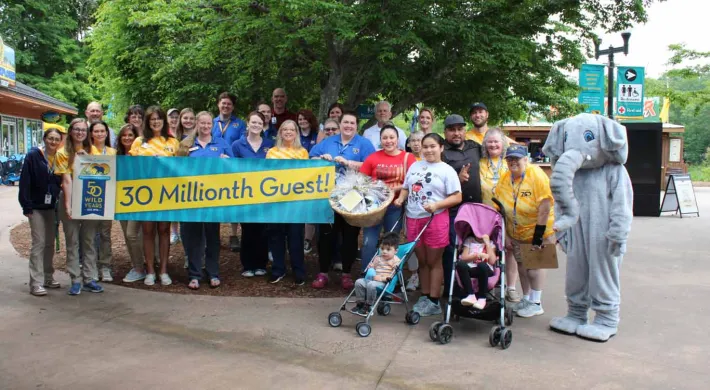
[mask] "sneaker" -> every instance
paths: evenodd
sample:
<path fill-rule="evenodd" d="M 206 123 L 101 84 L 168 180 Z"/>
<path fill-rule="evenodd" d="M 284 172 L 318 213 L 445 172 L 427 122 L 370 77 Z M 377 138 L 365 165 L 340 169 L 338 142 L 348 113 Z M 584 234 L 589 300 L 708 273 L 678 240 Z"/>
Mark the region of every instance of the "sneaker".
<path fill-rule="evenodd" d="M 521 301 L 523 297 L 520 292 L 519 292 L 515 289 L 507 289 L 506 291 L 505 298 L 510 302 L 517 303 Z"/>
<path fill-rule="evenodd" d="M 156 278 L 155 274 L 146 274 L 144 278 L 144 284 L 148 286 L 153 286 L 155 283 L 155 278 Z"/>
<path fill-rule="evenodd" d="M 312 249 L 312 246 L 311 241 L 306 239 L 305 241 L 304 239 L 304 253 L 306 254 L 311 253 Z"/>
<path fill-rule="evenodd" d="M 268 260 L 269 262 L 273 262 L 273 256 L 271 251 L 269 251 L 268 254 Z"/>
<path fill-rule="evenodd" d="M 532 304 L 532 302 L 528 300 L 523 298 L 521 301 L 513 305 L 512 306 L 512 311 L 515 312 L 516 312 L 525 308 L 530 304 Z"/>
<path fill-rule="evenodd" d="M 410 277 L 406 285 L 406 290 L 411 291 L 415 291 L 419 286 L 419 280 L 418 273 L 413 273 Z"/>
<path fill-rule="evenodd" d="M 81 292 L 81 283 L 72 283 L 72 284 L 69 290 L 68 291 L 68 295 L 79 295 Z"/>
<path fill-rule="evenodd" d="M 516 314 L 520 317 L 527 318 L 535 316 L 544 314 L 544 311 L 540 303 L 536 303 L 530 302 L 526 307 L 517 311 Z"/>
<path fill-rule="evenodd" d="M 167 273 L 159 274 L 161 285 L 165 286 L 173 284 L 172 283 L 172 281 L 170 277 Z"/>
<path fill-rule="evenodd" d="M 101 273 L 101 281 L 106 282 L 113 282 L 112 274 L 110 269 L 108 268 L 102 268 Z"/>
<path fill-rule="evenodd" d="M 477 299 L 475 295 L 471 294 L 461 300 L 461 304 L 464 306 L 475 306 Z"/>
<path fill-rule="evenodd" d="M 412 309 L 413 310 L 419 312 L 426 303 L 427 302 L 429 301 L 427 297 L 422 295 L 423 296 L 420 296 L 416 303 L 414 305 Z"/>
<path fill-rule="evenodd" d="M 240 242 L 238 236 L 230 236 L 230 250 L 233 252 L 238 252 L 241 248 Z"/>
<path fill-rule="evenodd" d="M 284 275 L 277 276 L 272 274 L 269 279 L 269 283 L 274 284 L 276 284 L 280 282 L 284 277 Z"/>
<path fill-rule="evenodd" d="M 342 263 L 338 262 L 339 263 L 334 263 L 332 267 L 334 271 L 341 271 L 343 270 Z"/>
<path fill-rule="evenodd" d="M 365 303 L 363 302 L 357 302 L 356 306 L 353 307 L 350 311 L 351 313 L 356 314 L 360 314 L 361 311 L 365 305 Z"/>
<path fill-rule="evenodd" d="M 305 285 L 305 280 L 301 278 L 296 278 L 295 281 L 295 286 L 301 286 Z"/>
<path fill-rule="evenodd" d="M 267 273 L 268 272 L 264 269 L 258 269 L 254 271 L 254 275 L 257 276 L 265 276 Z"/>
<path fill-rule="evenodd" d="M 171 232 L 170 237 L 170 245 L 174 245 L 178 243 L 180 239 L 178 234 L 174 232 Z"/>
<path fill-rule="evenodd" d="M 142 280 L 146 278 L 146 273 L 144 272 L 139 272 L 134 268 L 132 268 L 127 275 L 123 278 L 123 282 L 128 283 L 130 283 Z"/>
<path fill-rule="evenodd" d="M 418 312 L 421 316 L 432 316 L 441 314 L 442 312 L 441 308 L 439 304 L 434 304 L 431 300 L 427 299 L 423 306 Z"/>
<path fill-rule="evenodd" d="M 55 280 L 53 279 L 49 279 L 45 281 L 43 286 L 44 288 L 59 289 L 61 286 L 61 284 Z"/>
<path fill-rule="evenodd" d="M 316 277 L 316 278 L 312 283 L 312 288 L 316 289 L 320 289 L 325 288 L 328 283 L 328 278 L 327 274 L 323 273 L 319 273 Z"/>
<path fill-rule="evenodd" d="M 370 310 L 370 306 L 367 304 L 363 304 L 356 313 L 357 314 L 363 315 L 365 316 L 369 314 Z"/>
<path fill-rule="evenodd" d="M 34 296 L 43 296 L 47 295 L 47 292 L 43 286 L 39 285 L 34 285 L 32 286 L 31 287 L 30 294 Z"/>
<path fill-rule="evenodd" d="M 353 289 L 354 287 L 354 283 L 350 274 L 343 274 L 341 278 L 341 284 L 342 288 L 349 291 Z"/>
<path fill-rule="evenodd" d="M 82 290 L 94 293 L 100 293 L 104 291 L 104 288 L 95 281 L 94 282 L 93 280 L 88 283 L 83 284 Z"/>
<path fill-rule="evenodd" d="M 250 270 L 246 270 L 241 273 L 241 276 L 248 278 L 254 277 L 255 276 L 255 272 Z"/>
<path fill-rule="evenodd" d="M 485 298 L 479 298 L 473 305 L 473 307 L 479 310 L 483 310 L 485 307 L 487 302 Z"/>

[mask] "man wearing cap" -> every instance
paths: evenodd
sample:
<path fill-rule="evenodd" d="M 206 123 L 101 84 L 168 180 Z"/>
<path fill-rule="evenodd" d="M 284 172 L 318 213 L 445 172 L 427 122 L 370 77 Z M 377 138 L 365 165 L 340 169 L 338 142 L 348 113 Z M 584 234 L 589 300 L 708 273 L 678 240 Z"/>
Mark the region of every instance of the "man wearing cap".
<path fill-rule="evenodd" d="M 377 123 L 363 132 L 363 136 L 368 139 L 372 143 L 376 150 L 381 150 L 380 143 L 380 131 L 382 127 L 390 121 L 392 117 L 391 106 L 387 101 L 379 101 L 375 107 L 375 116 Z M 398 148 L 404 151 L 406 147 L 406 141 L 407 137 L 403 130 L 395 127 L 398 133 Z"/>
<path fill-rule="evenodd" d="M 99 102 L 93 101 L 88 104 L 85 111 L 85 115 L 87 120 L 90 124 L 98 121 L 103 121 L 103 112 L 101 104 Z M 110 128 L 108 128 L 109 134 L 110 147 L 115 147 L 116 136 L 114 131 Z M 91 137 L 89 134 L 89 140 Z"/>
<path fill-rule="evenodd" d="M 445 130 L 445 145 L 442 160 L 453 168 L 458 174 L 462 191 L 462 203 L 472 202 L 481 204 L 482 200 L 479 166 L 479 161 L 482 155 L 481 145 L 471 140 L 465 139 L 466 132 L 465 127 L 466 123 L 463 117 L 457 114 L 453 114 L 446 117 L 444 122 Z M 444 251 L 443 260 L 445 283 L 446 288 L 444 294 L 448 294 L 448 289 L 452 268 L 455 243 L 454 220 L 458 211 L 458 206 L 451 208 L 449 212 L 450 219 L 450 243 Z"/>
<path fill-rule="evenodd" d="M 474 141 L 483 146 L 483 140 L 485 135 L 488 130 L 488 125 L 487 123 L 489 115 L 486 104 L 477 101 L 476 103 L 472 104 L 469 113 L 471 122 L 473 123 L 473 127 L 466 132 L 466 140 Z M 508 144 L 516 144 L 517 142 L 507 136 Z"/>

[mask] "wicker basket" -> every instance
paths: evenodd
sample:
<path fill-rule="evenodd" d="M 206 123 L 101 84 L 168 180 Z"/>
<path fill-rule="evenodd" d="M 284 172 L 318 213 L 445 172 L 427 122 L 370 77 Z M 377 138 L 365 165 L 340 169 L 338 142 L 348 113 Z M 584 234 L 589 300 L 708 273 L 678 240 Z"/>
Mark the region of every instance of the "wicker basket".
<path fill-rule="evenodd" d="M 389 191 L 389 195 L 386 201 L 378 208 L 366 213 L 356 214 L 347 212 L 339 208 L 332 199 L 329 199 L 330 204 L 334 211 L 342 216 L 349 225 L 357 227 L 370 227 L 376 225 L 382 221 L 387 209 L 394 199 L 394 191 Z"/>

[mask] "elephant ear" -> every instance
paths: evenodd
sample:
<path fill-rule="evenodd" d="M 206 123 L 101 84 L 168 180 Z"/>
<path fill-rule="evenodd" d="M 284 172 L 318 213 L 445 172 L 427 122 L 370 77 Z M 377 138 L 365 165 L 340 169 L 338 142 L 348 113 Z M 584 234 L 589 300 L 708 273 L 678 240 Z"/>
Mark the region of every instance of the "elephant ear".
<path fill-rule="evenodd" d="M 564 152 L 565 132 L 564 128 L 566 123 L 569 119 L 564 119 L 554 123 L 549 133 L 546 141 L 544 146 L 542 150 L 545 155 L 550 157 L 555 162 Z"/>
<path fill-rule="evenodd" d="M 600 141 L 602 150 L 611 158 L 611 160 L 620 164 L 625 164 L 628 156 L 628 145 L 626 128 L 619 123 L 606 117 L 599 116 L 601 119 L 601 128 Z"/>

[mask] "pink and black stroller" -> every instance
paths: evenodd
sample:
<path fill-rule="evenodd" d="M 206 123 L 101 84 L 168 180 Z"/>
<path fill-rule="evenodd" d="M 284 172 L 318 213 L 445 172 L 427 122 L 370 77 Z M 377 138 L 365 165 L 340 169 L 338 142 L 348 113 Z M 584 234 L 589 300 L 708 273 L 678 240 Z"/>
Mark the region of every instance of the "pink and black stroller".
<path fill-rule="evenodd" d="M 500 213 L 494 208 L 483 204 L 473 203 L 462 204 L 455 219 L 454 228 L 456 235 L 456 244 L 452 269 L 451 282 L 449 289 L 450 302 L 447 308 L 444 322 L 436 322 L 431 325 L 429 332 L 432 341 L 437 341 L 443 344 L 449 343 L 453 336 L 453 328 L 449 323 L 453 312 L 454 320 L 458 321 L 462 317 L 488 321 L 493 321 L 497 323 L 490 331 L 489 340 L 491 346 L 501 345 L 502 349 L 507 349 L 512 341 L 512 331 L 506 327 L 511 325 L 514 317 L 512 308 L 506 306 L 505 295 L 505 220 L 503 216 L 503 207 L 498 201 L 494 199 L 501 211 Z M 496 247 L 497 262 L 492 275 L 488 277 L 488 291 L 485 308 L 479 310 L 471 306 L 462 305 L 461 301 L 467 294 L 462 281 L 456 269 L 458 259 L 464 241 L 472 232 L 477 238 L 487 234 L 492 242 Z M 471 280 L 473 291 L 479 292 L 477 279 L 463 278 Z M 498 286 L 500 294 L 493 294 Z M 488 266 L 482 263 L 478 266 Z"/>

